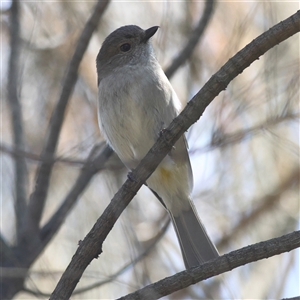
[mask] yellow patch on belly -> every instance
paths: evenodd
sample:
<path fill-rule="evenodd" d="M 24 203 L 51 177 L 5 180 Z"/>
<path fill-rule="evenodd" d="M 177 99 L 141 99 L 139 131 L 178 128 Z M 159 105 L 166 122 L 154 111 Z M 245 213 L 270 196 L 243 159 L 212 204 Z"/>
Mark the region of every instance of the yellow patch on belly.
<path fill-rule="evenodd" d="M 159 170 L 160 175 L 162 182 L 166 184 L 169 183 L 170 180 L 172 180 L 173 175 L 172 171 L 163 167 L 160 167 Z"/>

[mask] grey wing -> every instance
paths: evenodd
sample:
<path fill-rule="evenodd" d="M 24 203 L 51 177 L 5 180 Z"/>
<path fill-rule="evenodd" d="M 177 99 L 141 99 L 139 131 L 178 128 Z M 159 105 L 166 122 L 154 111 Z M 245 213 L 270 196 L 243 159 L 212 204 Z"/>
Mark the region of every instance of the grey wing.
<path fill-rule="evenodd" d="M 169 154 L 169 155 L 174 162 L 180 166 L 181 165 L 185 164 L 186 166 L 187 173 L 189 186 L 189 191 L 191 192 L 193 188 L 193 176 L 188 151 L 188 146 L 187 141 L 185 136 L 183 134 L 178 140 L 175 144 L 174 147 Z"/>
<path fill-rule="evenodd" d="M 159 76 L 150 76 L 154 74 L 149 74 L 143 82 L 144 83 L 142 87 L 143 91 L 147 96 L 147 100 L 151 99 L 151 101 L 143 101 L 144 112 L 148 118 L 144 118 L 143 121 L 148 120 L 147 128 L 153 128 L 153 132 L 154 142 L 159 136 L 161 130 L 169 126 L 173 119 L 178 116 L 181 104 L 176 94 L 169 81 L 160 67 L 156 71 L 160 73 Z M 189 190 L 191 193 L 193 186 L 193 177 L 187 147 L 187 142 L 184 134 L 175 144 L 173 150 L 168 154 L 177 165 L 187 172 L 187 178 L 189 186 Z M 156 87 L 161 87 L 159 88 L 153 88 L 153 84 Z"/>

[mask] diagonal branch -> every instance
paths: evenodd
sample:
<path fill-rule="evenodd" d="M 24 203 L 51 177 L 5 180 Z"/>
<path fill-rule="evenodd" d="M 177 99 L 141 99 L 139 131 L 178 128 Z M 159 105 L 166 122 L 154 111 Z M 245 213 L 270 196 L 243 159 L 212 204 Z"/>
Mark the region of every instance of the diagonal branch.
<path fill-rule="evenodd" d="M 18 93 L 19 79 L 19 68 L 20 46 L 20 24 L 19 20 L 20 18 L 19 7 L 20 5 L 18 0 L 13 0 L 10 11 L 11 15 L 10 34 L 10 45 L 11 49 L 9 61 L 8 80 L 8 103 L 10 109 L 14 144 L 16 149 L 24 149 L 24 127 L 22 113 L 22 107 L 20 102 Z M 24 223 L 24 213 L 26 210 L 26 188 L 28 179 L 27 176 L 27 169 L 25 159 L 23 156 L 15 157 L 14 163 L 15 171 L 15 208 L 17 241 L 19 241 Z"/>
<path fill-rule="evenodd" d="M 57 210 L 53 215 L 49 221 L 45 224 L 41 231 L 40 235 L 42 243 L 42 249 L 44 247 L 58 230 L 64 221 L 67 215 L 68 214 L 80 195 L 84 190 L 87 186 L 94 175 L 100 170 L 104 168 L 104 165 L 113 152 L 113 150 L 106 145 L 102 145 L 101 151 L 94 159 L 93 157 L 96 151 L 97 146 L 93 148 L 89 157 L 86 163 L 74 184 L 65 199 Z"/>
<path fill-rule="evenodd" d="M 151 240 L 147 242 L 148 245 L 146 249 L 135 258 L 126 264 L 116 272 L 108 277 L 107 279 L 89 285 L 78 289 L 74 291 L 73 295 L 83 293 L 111 282 L 118 278 L 119 276 L 123 274 L 135 265 L 151 252 L 153 249 L 155 247 L 165 234 L 170 224 L 170 218 L 168 218 L 164 225 L 161 229 Z M 39 291 L 30 289 L 26 287 L 22 290 L 33 295 L 38 296 L 42 296 L 49 297 L 52 295 L 50 294 Z"/>
<path fill-rule="evenodd" d="M 277 125 L 282 122 L 287 121 L 299 119 L 300 115 L 297 111 L 297 113 L 289 113 L 283 116 L 271 118 L 267 119 L 261 123 L 245 129 L 238 130 L 232 133 L 226 134 L 215 132 L 209 145 L 206 146 L 200 151 L 203 152 L 217 148 L 220 148 L 237 143 L 251 136 L 256 134 L 261 131 L 271 128 L 273 126 Z"/>
<path fill-rule="evenodd" d="M 214 0 L 206 0 L 203 14 L 200 19 L 196 27 L 191 34 L 191 35 L 185 46 L 178 55 L 174 59 L 170 65 L 166 68 L 165 73 L 168 78 L 172 77 L 178 68 L 184 64 L 191 55 L 201 38 L 212 16 L 214 10 L 215 2 Z"/>
<path fill-rule="evenodd" d="M 219 249 L 225 246 L 232 238 L 237 236 L 241 232 L 248 226 L 254 223 L 261 216 L 267 211 L 270 211 L 271 207 L 278 203 L 281 198 L 282 193 L 288 190 L 293 185 L 299 182 L 300 175 L 300 171 L 298 167 L 289 174 L 289 175 L 275 190 L 266 195 L 259 201 L 256 201 L 261 204 L 259 205 L 250 212 L 250 213 L 243 217 L 237 225 L 232 228 L 228 234 L 224 234 L 222 238 L 218 241 L 217 246 Z"/>
<path fill-rule="evenodd" d="M 42 156 L 52 156 L 55 152 L 64 118 L 64 114 L 70 97 L 78 77 L 78 70 L 80 63 L 87 48 L 92 35 L 110 0 L 102 1 L 99 0 L 96 5 L 92 14 L 85 26 L 78 41 L 77 46 L 69 64 L 69 68 L 67 72 L 59 99 L 51 117 L 49 133 Z M 37 176 L 35 189 L 30 198 L 29 206 L 28 223 L 27 233 L 37 232 L 46 199 L 53 163 L 49 162 L 42 162 L 37 172 Z"/>
<path fill-rule="evenodd" d="M 226 88 L 228 84 L 253 62 L 270 49 L 299 31 L 300 29 L 300 10 L 298 12 L 273 27 L 254 40 L 233 57 L 214 75 L 210 79 L 203 87 L 193 98 L 179 116 L 173 120 L 169 127 L 165 130 L 138 166 L 130 175 L 128 179 L 114 197 L 109 205 L 88 234 L 78 248 L 65 272 L 62 276 L 50 299 L 69 299 L 83 272 L 93 259 L 97 257 L 102 251 L 102 244 L 120 215 L 143 184 L 170 150 L 178 138 L 195 122 L 200 118 L 206 108 L 219 93 Z"/>
<path fill-rule="evenodd" d="M 295 232 L 276 238 L 251 245 L 229 253 L 196 267 L 191 268 L 188 270 L 181 272 L 149 285 L 139 290 L 124 297 L 119 298 L 119 300 L 133 300 L 144 299 L 142 300 L 158 299 L 194 284 L 212 277 L 232 270 L 243 265 L 287 252 L 300 247 L 300 231 L 295 231 Z"/>
<path fill-rule="evenodd" d="M 131 268 L 149 254 L 158 243 L 163 237 L 169 227 L 171 221 L 170 218 L 168 218 L 161 230 L 149 241 L 148 240 L 149 244 L 145 250 L 141 253 L 134 259 L 128 263 L 107 279 L 103 281 L 99 282 L 97 282 L 89 286 L 75 290 L 73 294 L 79 294 L 103 285 L 111 282 L 117 278 L 130 268 Z"/>

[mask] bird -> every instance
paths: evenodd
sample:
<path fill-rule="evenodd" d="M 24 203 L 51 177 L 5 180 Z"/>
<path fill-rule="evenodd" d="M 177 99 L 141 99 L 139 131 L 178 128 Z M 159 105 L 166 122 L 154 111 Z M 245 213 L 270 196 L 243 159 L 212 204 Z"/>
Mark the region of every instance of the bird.
<path fill-rule="evenodd" d="M 171 84 L 165 74 L 156 57 L 150 39 L 157 31 L 160 26 L 154 26 L 145 30 L 135 25 L 126 25 L 117 29 L 107 36 L 100 49 L 96 59 L 96 64 L 98 80 L 98 120 L 100 129 L 106 140 L 110 146 L 129 170 L 133 170 L 152 147 L 163 131 L 178 115 L 181 109 L 181 104 Z M 147 180 L 146 184 L 159 198 L 170 215 L 180 246 L 184 263 L 187 269 L 218 257 L 218 251 L 208 235 L 204 226 L 199 217 L 191 198 L 193 186 L 193 177 L 186 138 L 183 134 L 177 141 L 172 149 L 162 161 L 157 168 Z"/>

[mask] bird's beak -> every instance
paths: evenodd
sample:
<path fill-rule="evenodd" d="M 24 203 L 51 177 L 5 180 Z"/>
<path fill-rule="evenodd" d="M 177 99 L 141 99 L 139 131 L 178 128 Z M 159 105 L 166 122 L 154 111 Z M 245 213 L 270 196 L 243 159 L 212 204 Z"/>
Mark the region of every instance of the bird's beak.
<path fill-rule="evenodd" d="M 145 43 L 155 34 L 159 27 L 160 26 L 154 26 L 150 28 L 146 30 L 145 29 L 145 34 L 143 40 L 141 40 Z"/>

